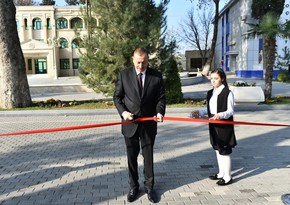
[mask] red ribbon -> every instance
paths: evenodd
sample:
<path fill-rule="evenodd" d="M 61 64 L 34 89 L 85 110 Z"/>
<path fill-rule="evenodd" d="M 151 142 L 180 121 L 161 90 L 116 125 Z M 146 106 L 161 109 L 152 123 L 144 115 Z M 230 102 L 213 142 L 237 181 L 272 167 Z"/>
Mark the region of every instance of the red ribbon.
<path fill-rule="evenodd" d="M 84 129 L 100 127 L 111 126 L 123 124 L 129 124 L 134 122 L 138 122 L 154 120 L 158 118 L 150 117 L 145 117 L 143 118 L 139 118 L 134 121 L 114 122 L 110 123 L 94 124 L 85 125 L 64 127 L 54 128 L 35 130 L 24 131 L 20 132 L 16 132 L 0 134 L 0 136 L 4 136 L 23 135 L 30 134 L 43 133 L 50 132 L 67 131 L 71 130 Z M 164 117 L 163 120 L 166 121 L 166 120 L 171 121 L 193 122 L 207 123 L 224 124 L 248 125 L 263 126 L 279 126 L 290 127 L 290 125 L 288 124 L 281 124 L 265 123 L 245 122 L 237 121 L 217 120 L 212 120 L 196 118 L 192 118 L 172 117 Z"/>
<path fill-rule="evenodd" d="M 65 131 L 81 129 L 85 129 L 92 128 L 101 127 L 117 125 L 122 124 L 129 124 L 133 122 L 129 121 L 127 122 L 121 122 L 109 123 L 97 124 L 93 124 L 77 126 L 62 127 L 56 128 L 43 129 L 37 130 L 31 130 L 27 131 L 17 132 L 8 133 L 0 134 L 0 136 L 6 136 L 19 135 L 32 134 L 41 133 L 52 132 Z"/>
<path fill-rule="evenodd" d="M 218 120 L 201 119 L 199 118 L 190 118 L 172 117 L 164 117 L 164 120 L 178 121 L 189 122 L 196 122 L 207 123 L 224 124 L 231 124 L 244 125 L 248 125 L 265 126 L 283 126 L 290 127 L 290 125 L 288 124 L 282 124 L 264 123 L 246 122 L 236 121 Z"/>

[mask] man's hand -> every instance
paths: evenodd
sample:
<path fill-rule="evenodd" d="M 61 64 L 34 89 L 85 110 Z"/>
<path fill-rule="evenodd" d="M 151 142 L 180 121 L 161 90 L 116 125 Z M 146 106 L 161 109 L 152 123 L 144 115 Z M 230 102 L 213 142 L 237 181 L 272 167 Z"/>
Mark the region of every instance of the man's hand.
<path fill-rule="evenodd" d="M 122 114 L 123 119 L 127 121 L 133 120 L 133 114 L 127 111 L 124 111 Z"/>
<path fill-rule="evenodd" d="M 198 110 L 195 110 L 191 112 L 190 115 L 191 118 L 199 118 L 200 117 L 199 112 Z"/>
<path fill-rule="evenodd" d="M 154 116 L 154 120 L 157 122 L 163 122 L 163 115 L 159 113 L 158 112 L 157 116 Z"/>

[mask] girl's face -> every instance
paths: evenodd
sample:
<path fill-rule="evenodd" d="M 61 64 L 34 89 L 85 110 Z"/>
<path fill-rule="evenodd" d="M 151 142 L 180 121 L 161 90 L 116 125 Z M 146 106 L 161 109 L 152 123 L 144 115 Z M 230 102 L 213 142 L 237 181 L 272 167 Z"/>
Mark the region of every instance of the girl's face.
<path fill-rule="evenodd" d="M 222 84 L 223 80 L 224 79 L 220 79 L 222 78 L 216 73 L 212 73 L 211 76 L 211 83 L 214 88 L 217 88 Z"/>

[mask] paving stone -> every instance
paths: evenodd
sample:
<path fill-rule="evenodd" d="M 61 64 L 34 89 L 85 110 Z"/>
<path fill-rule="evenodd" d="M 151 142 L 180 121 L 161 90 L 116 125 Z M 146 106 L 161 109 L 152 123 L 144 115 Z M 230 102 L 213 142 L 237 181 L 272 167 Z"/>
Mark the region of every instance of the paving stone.
<path fill-rule="evenodd" d="M 165 122 L 159 124 L 159 129 L 155 149 L 155 188 L 161 199 L 159 204 L 173 205 L 200 204 L 227 204 L 282 205 L 281 196 L 290 191 L 290 162 L 288 158 L 290 142 L 289 131 L 287 127 L 273 127 L 235 126 L 238 143 L 232 154 L 232 166 L 234 183 L 225 187 L 217 186 L 214 181 L 208 179 L 209 175 L 217 172 L 217 165 L 214 150 L 210 147 L 207 124 L 173 122 Z M 122 205 L 127 204 L 126 197 L 129 187 L 128 182 L 127 163 L 124 140 L 120 133 L 120 126 L 60 132 L 4 137 L 0 137 L 0 204 L 33 204 L 42 205 L 55 204 L 68 205 L 75 204 Z M 2 133 L 7 132 L 81 125 L 106 122 L 115 122 L 120 120 L 118 115 L 109 110 L 108 114 L 102 113 L 91 115 L 84 114 L 60 116 L 56 115 L 0 116 L 0 129 Z M 273 110 L 252 112 L 238 111 L 235 115 L 235 121 L 246 121 L 276 123 L 282 122 L 289 123 L 289 110 L 274 111 L 280 116 L 273 119 Z M 141 195 L 134 204 L 149 204 L 148 200 L 143 187 L 143 161 L 142 156 L 138 157 L 140 177 L 140 189 Z M 181 109 L 177 111 L 168 111 L 167 116 L 187 117 L 190 109 Z"/>

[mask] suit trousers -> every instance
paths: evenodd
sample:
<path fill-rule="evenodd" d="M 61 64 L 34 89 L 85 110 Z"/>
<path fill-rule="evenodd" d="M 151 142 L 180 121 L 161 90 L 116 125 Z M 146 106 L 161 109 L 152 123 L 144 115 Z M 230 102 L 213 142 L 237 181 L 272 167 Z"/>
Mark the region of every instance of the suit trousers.
<path fill-rule="evenodd" d="M 138 179 L 139 179 L 138 170 L 138 157 L 140 150 L 140 144 L 141 142 L 142 153 L 144 161 L 144 167 L 143 171 L 144 175 L 144 182 L 145 190 L 151 190 L 153 189 L 154 181 L 153 158 L 153 148 L 156 136 L 149 136 L 146 131 L 144 125 L 140 123 L 136 132 L 131 138 L 124 136 L 125 140 L 127 153 L 128 166 L 129 174 L 129 179 L 130 187 L 133 188 L 139 188 L 139 184 Z"/>

